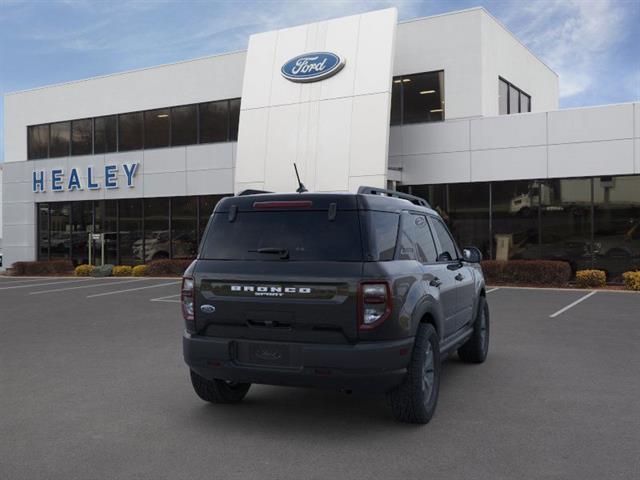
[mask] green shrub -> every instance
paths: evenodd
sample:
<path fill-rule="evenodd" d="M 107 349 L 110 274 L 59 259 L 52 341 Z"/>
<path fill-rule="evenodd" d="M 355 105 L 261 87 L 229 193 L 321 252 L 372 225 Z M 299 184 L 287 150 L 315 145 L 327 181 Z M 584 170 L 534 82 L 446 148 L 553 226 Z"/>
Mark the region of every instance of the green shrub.
<path fill-rule="evenodd" d="M 584 270 L 578 270 L 576 273 L 576 285 L 581 288 L 585 288 L 602 287 L 606 285 L 606 274 L 603 270 L 589 269 Z"/>
<path fill-rule="evenodd" d="M 131 266 L 114 266 L 112 272 L 112 276 L 117 277 L 124 277 L 131 276 L 132 274 L 132 270 L 133 270 Z"/>
<path fill-rule="evenodd" d="M 110 276 L 114 267 L 111 265 L 107 264 L 102 266 L 97 266 L 92 270 L 91 275 L 93 277 L 106 277 Z"/>
<path fill-rule="evenodd" d="M 73 263 L 69 260 L 50 260 L 48 261 L 39 261 L 17 262 L 13 263 L 12 268 L 13 275 L 21 276 L 24 275 L 28 276 L 47 275 L 51 275 L 68 274 L 74 271 Z"/>
<path fill-rule="evenodd" d="M 192 260 L 164 259 L 156 260 L 149 263 L 147 274 L 149 276 L 182 276 L 184 272 L 192 262 Z"/>
<path fill-rule="evenodd" d="M 147 265 L 137 265 L 133 267 L 132 271 L 132 275 L 135 277 L 140 277 L 145 276 L 147 275 L 148 267 Z"/>
<path fill-rule="evenodd" d="M 628 290 L 640 291 L 640 271 L 629 271 L 622 274 L 625 287 Z"/>
<path fill-rule="evenodd" d="M 537 286 L 567 286 L 571 277 L 571 268 L 568 262 L 561 261 L 539 260 L 512 260 L 508 261 L 486 260 L 481 263 L 486 282 L 488 284 L 534 285 Z"/>
<path fill-rule="evenodd" d="M 75 269 L 75 275 L 78 276 L 90 276 L 92 272 L 95 267 L 93 265 L 85 264 L 80 264 L 82 265 L 78 265 Z"/>

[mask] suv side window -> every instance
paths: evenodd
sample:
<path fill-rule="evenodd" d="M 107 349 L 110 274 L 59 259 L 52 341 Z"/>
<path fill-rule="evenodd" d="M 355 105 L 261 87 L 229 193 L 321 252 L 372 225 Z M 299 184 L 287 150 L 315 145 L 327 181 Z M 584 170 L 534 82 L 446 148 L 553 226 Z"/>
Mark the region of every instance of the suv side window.
<path fill-rule="evenodd" d="M 458 252 L 455 243 L 444 224 L 440 219 L 432 217 L 431 220 L 433 226 L 434 232 L 438 239 L 440 244 L 440 254 L 438 257 L 439 261 L 450 261 L 458 259 Z"/>
<path fill-rule="evenodd" d="M 435 244 L 432 235 L 427 219 L 424 215 L 416 214 L 407 214 L 403 219 L 403 227 L 401 232 L 400 241 L 399 259 L 404 260 L 416 260 L 422 263 L 434 262 L 437 256 Z"/>

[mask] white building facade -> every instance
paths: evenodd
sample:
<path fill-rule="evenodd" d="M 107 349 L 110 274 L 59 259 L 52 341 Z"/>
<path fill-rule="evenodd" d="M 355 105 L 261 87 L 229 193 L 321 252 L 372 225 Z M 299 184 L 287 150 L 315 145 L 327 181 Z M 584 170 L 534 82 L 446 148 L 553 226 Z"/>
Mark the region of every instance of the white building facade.
<path fill-rule="evenodd" d="M 19 260 L 70 258 L 76 263 L 88 261 L 89 244 L 99 251 L 90 234 L 101 235 L 107 263 L 136 264 L 159 258 L 193 258 L 209 214 L 220 197 L 248 189 L 295 191 L 294 161 L 310 191 L 355 191 L 361 185 L 398 188 L 427 198 L 443 214 L 461 243 L 478 245 L 487 257 L 563 259 L 576 268 L 594 266 L 608 270 L 611 280 L 640 260 L 640 103 L 558 111 L 558 76 L 483 9 L 479 8 L 398 23 L 395 8 L 253 35 L 248 50 L 10 94 L 5 97 L 5 159 L 3 185 L 3 252 L 6 267 Z M 508 238 L 507 248 L 497 249 L 497 238 Z"/>

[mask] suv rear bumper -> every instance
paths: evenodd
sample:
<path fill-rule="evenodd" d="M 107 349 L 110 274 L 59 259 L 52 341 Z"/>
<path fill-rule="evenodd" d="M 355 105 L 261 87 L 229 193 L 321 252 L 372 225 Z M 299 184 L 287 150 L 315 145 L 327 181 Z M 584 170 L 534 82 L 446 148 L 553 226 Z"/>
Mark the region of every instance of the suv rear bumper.
<path fill-rule="evenodd" d="M 208 379 L 222 379 L 237 382 L 276 385 L 316 387 L 362 391 L 385 392 L 390 390 L 402 383 L 411 354 L 414 339 L 410 338 L 393 341 L 364 342 L 353 345 L 335 344 L 320 344 L 285 342 L 271 342 L 199 336 L 185 332 L 183 338 L 184 359 L 191 369 L 201 376 Z M 239 360 L 239 352 L 257 346 L 265 347 L 268 351 L 270 346 L 284 349 L 289 357 L 288 366 L 276 366 Z"/>

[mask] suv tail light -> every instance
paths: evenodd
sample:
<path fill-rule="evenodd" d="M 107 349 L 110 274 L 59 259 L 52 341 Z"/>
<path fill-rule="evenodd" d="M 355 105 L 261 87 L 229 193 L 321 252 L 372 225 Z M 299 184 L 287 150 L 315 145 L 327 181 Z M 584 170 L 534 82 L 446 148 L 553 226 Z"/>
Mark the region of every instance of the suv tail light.
<path fill-rule="evenodd" d="M 360 284 L 359 292 L 358 311 L 359 330 L 369 330 L 375 328 L 385 320 L 391 312 L 392 308 L 392 299 L 389 284 L 386 282 L 368 282 Z"/>
<path fill-rule="evenodd" d="M 181 299 L 182 313 L 185 321 L 194 321 L 194 282 L 193 278 L 187 277 L 182 278 Z"/>

